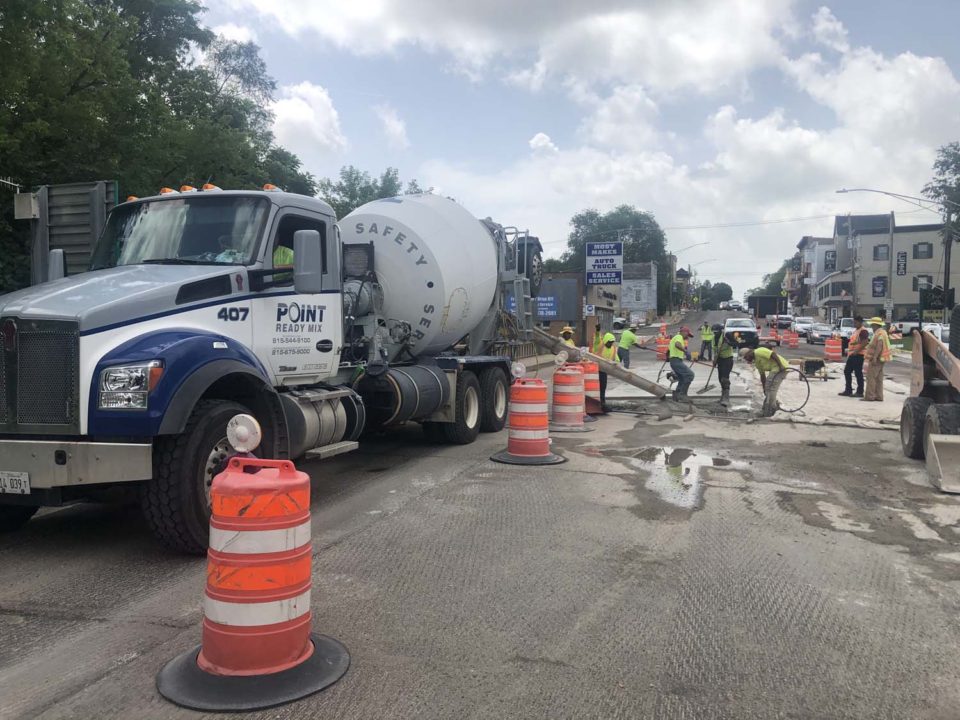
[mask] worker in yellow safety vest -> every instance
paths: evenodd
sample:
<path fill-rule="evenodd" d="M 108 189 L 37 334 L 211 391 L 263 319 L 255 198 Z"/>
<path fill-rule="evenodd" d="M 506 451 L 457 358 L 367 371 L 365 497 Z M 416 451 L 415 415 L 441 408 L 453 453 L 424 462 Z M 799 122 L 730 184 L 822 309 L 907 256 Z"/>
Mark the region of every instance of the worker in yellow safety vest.
<path fill-rule="evenodd" d="M 573 338 L 574 330 L 571 326 L 564 326 L 561 331 L 561 337 L 563 344 L 569 347 L 576 347 L 576 344 Z"/>
<path fill-rule="evenodd" d="M 874 331 L 874 335 L 867 346 L 864 354 L 867 365 L 866 378 L 866 388 L 862 401 L 883 401 L 883 386 L 884 364 L 892 360 L 892 351 L 889 337 L 885 329 L 885 321 L 879 317 L 873 317 L 868 322 Z"/>
<path fill-rule="evenodd" d="M 629 369 L 630 365 L 630 350 L 633 345 L 637 344 L 638 337 L 634 331 L 638 329 L 636 325 L 631 325 L 623 330 L 619 341 L 618 350 L 619 359 L 625 368 Z"/>
<path fill-rule="evenodd" d="M 612 363 L 617 364 L 619 360 L 618 350 L 615 336 L 610 331 L 603 335 L 598 351 L 594 353 L 606 361 Z M 601 409 L 603 413 L 609 412 L 605 401 L 607 382 L 607 374 L 600 366 L 599 373 L 600 397 Z"/>
<path fill-rule="evenodd" d="M 714 331 L 708 323 L 704 322 L 700 329 L 701 340 L 700 355 L 700 360 L 713 360 Z"/>
<path fill-rule="evenodd" d="M 691 357 L 687 346 L 689 338 L 694 336 L 688 327 L 684 326 L 679 329 L 677 334 L 673 336 L 668 347 L 668 353 L 671 370 L 677 379 L 677 386 L 673 393 L 673 401 L 688 401 L 687 391 L 695 376 L 693 370 L 685 364 L 684 360 Z"/>
<path fill-rule="evenodd" d="M 764 401 L 761 413 L 762 417 L 770 417 L 774 415 L 779 407 L 777 399 L 778 390 L 786 375 L 786 371 L 789 366 L 788 361 L 771 348 L 765 347 L 759 347 L 755 349 L 748 349 L 743 354 L 743 358 L 746 362 L 754 364 L 760 375 L 761 384 L 764 390 Z"/>

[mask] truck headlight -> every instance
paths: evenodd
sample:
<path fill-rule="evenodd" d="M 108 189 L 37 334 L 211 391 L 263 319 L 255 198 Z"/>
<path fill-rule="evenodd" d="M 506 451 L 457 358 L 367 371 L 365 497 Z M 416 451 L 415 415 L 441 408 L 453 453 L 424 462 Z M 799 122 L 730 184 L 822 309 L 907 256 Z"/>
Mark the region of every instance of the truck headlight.
<path fill-rule="evenodd" d="M 161 361 L 155 360 L 146 363 L 105 368 L 101 373 L 100 378 L 98 406 L 101 409 L 147 409 L 148 394 L 156 385 L 163 373 L 163 367 Z"/>

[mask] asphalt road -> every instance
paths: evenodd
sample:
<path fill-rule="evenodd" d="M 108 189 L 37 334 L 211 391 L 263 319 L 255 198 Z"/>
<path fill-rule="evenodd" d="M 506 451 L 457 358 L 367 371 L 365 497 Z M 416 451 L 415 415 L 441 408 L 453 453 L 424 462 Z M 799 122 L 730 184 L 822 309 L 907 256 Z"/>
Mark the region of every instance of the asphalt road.
<path fill-rule="evenodd" d="M 675 418 L 667 421 L 616 413 L 598 421 L 592 433 L 554 438 L 570 462 L 556 467 L 519 468 L 491 463 L 487 457 L 504 446 L 504 435 L 485 436 L 468 447 L 429 446 L 415 427 L 365 442 L 360 453 L 302 466 L 313 476 L 314 629 L 342 640 L 353 654 L 347 677 L 327 691 L 302 702 L 254 715 L 271 718 L 956 718 L 960 700 L 960 500 L 932 491 L 919 464 L 901 457 L 896 432 Z M 156 546 L 134 508 L 84 505 L 38 516 L 23 532 L 0 537 L 0 718 L 194 718 L 158 697 L 153 678 L 166 661 L 199 642 L 204 561 L 172 555 Z"/>

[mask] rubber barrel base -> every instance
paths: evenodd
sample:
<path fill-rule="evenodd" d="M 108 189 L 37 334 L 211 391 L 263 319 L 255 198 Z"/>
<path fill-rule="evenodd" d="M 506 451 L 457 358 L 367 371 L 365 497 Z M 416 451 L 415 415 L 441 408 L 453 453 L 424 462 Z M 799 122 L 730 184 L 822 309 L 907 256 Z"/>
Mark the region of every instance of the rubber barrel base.
<path fill-rule="evenodd" d="M 179 706 L 195 710 L 237 712 L 268 708 L 289 703 L 323 690 L 338 681 L 349 670 L 350 654 L 340 642 L 327 636 L 311 633 L 311 639 L 314 645 L 314 652 L 307 660 L 292 668 L 272 674 L 252 676 L 223 676 L 207 673 L 198 666 L 197 662 L 200 646 L 181 654 L 165 665 L 156 678 L 157 689 L 164 698 Z"/>
<path fill-rule="evenodd" d="M 578 426 L 571 426 L 555 425 L 551 423 L 548 430 L 552 433 L 578 433 L 591 432 L 596 429 L 592 427 Z"/>
<path fill-rule="evenodd" d="M 586 423 L 590 423 L 597 422 L 597 418 L 591 415 L 587 414 L 585 414 L 582 420 Z"/>
<path fill-rule="evenodd" d="M 520 456 L 514 455 L 505 450 L 490 457 L 490 460 L 500 463 L 518 465 L 553 465 L 566 462 L 567 458 L 553 453 L 543 456 Z"/>

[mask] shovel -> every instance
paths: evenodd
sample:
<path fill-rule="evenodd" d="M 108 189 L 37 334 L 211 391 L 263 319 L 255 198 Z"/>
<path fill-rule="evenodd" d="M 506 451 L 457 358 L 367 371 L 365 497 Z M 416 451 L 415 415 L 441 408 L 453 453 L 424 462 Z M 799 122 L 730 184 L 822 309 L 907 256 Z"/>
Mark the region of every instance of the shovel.
<path fill-rule="evenodd" d="M 716 387 L 710 383 L 714 371 L 716 366 L 713 365 L 710 372 L 708 376 L 707 382 L 704 387 L 696 392 L 696 394 L 701 395 L 705 393 L 709 390 Z"/>

